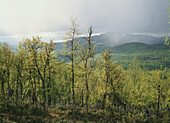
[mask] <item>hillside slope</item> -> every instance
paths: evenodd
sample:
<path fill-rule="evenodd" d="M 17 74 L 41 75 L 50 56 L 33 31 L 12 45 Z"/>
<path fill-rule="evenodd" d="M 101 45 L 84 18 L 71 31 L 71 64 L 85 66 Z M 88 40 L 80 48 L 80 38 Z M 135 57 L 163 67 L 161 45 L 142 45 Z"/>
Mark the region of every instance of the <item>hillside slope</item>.
<path fill-rule="evenodd" d="M 170 47 L 166 46 L 167 45 L 160 43 L 162 44 L 158 44 L 150 45 L 142 43 L 134 42 L 133 43 L 129 43 L 117 46 L 112 48 L 114 51 L 113 55 L 113 59 L 114 63 L 115 63 L 122 66 L 125 69 L 127 69 L 129 64 L 131 64 L 135 56 L 137 57 L 141 64 L 141 67 L 143 63 L 145 63 L 145 67 L 149 70 L 160 69 L 164 69 L 165 67 L 170 68 Z"/>
<path fill-rule="evenodd" d="M 125 53 L 127 54 L 132 53 L 130 54 L 134 53 L 149 52 L 161 50 L 161 51 L 165 51 L 170 50 L 170 48 L 164 44 L 163 43 L 157 44 L 155 44 L 151 45 L 138 42 L 132 42 L 130 43 L 126 43 L 112 48 L 110 48 L 116 52 L 114 53 Z"/>

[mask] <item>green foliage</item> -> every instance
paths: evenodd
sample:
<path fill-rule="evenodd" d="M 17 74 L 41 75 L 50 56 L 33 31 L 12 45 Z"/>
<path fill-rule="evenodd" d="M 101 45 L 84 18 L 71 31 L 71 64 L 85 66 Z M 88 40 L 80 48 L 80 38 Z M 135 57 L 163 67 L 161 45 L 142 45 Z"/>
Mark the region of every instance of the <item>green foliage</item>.
<path fill-rule="evenodd" d="M 67 34 L 67 39 L 66 46 L 61 54 L 66 58 L 68 58 L 67 61 L 58 60 L 59 55 L 55 52 L 55 45 L 52 40 L 49 43 L 41 41 L 41 37 L 34 37 L 31 39 L 25 39 L 20 44 L 15 54 L 7 44 L 0 44 L 0 117 L 1 115 L 0 121 L 31 122 L 73 122 L 75 121 L 90 122 L 169 122 L 170 100 L 170 81 L 169 58 L 165 52 L 159 50 L 156 52 L 151 53 L 143 51 L 140 53 L 132 53 L 128 54 L 122 53 L 114 53 L 109 49 L 107 49 L 99 55 L 95 55 L 96 50 L 91 36 L 92 34 L 92 27 L 89 28 L 89 34 L 86 38 L 84 44 L 79 44 L 78 37 L 79 36 L 78 25 L 74 19 L 72 21 L 72 26 Z M 125 64 L 122 66 L 119 64 Z M 44 117 L 45 114 L 48 117 Z M 127 60 L 122 60 L 126 58 Z"/>
<path fill-rule="evenodd" d="M 140 63 L 140 64 L 142 68 L 142 63 L 146 62 L 145 63 L 145 67 L 149 70 L 161 69 L 163 68 L 164 69 L 166 67 L 170 68 L 169 64 L 170 62 L 170 58 L 168 50 L 164 51 L 160 50 L 161 51 L 157 50 L 158 51 L 152 50 L 154 51 L 149 51 L 138 53 L 132 53 L 128 54 L 124 53 L 114 53 L 114 63 L 120 65 L 125 69 L 127 69 L 129 64 L 130 64 L 135 56 L 137 57 Z M 162 68 L 160 67 L 162 66 Z"/>
<path fill-rule="evenodd" d="M 170 47 L 169 39 L 168 36 L 166 36 L 164 44 L 165 44 Z"/>

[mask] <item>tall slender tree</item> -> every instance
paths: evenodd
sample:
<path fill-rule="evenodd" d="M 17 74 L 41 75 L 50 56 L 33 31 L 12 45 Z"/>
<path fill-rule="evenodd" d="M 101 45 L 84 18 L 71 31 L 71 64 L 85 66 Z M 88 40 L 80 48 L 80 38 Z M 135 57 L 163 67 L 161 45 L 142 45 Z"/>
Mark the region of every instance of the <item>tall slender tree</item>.
<path fill-rule="evenodd" d="M 88 30 L 88 36 L 86 37 L 85 38 L 86 41 L 84 45 L 83 46 L 82 56 L 81 56 L 83 60 L 82 59 L 83 64 L 84 78 L 86 89 L 86 100 L 85 98 L 86 110 L 88 114 L 88 109 L 89 93 L 90 93 L 89 90 L 89 78 L 93 68 L 94 68 L 95 64 L 95 61 L 89 60 L 92 59 L 94 57 L 95 53 L 94 42 L 92 41 L 92 37 L 93 29 L 91 25 Z"/>
<path fill-rule="evenodd" d="M 79 26 L 79 25 L 76 21 L 78 20 L 74 18 L 71 18 L 71 24 L 72 24 L 69 30 L 66 34 L 65 41 L 66 39 L 65 48 L 65 56 L 69 59 L 67 60 L 71 61 L 71 82 L 72 100 L 73 101 L 72 104 L 73 104 L 72 107 L 73 115 L 75 112 L 76 106 L 75 91 L 75 68 L 78 63 L 78 62 L 77 58 L 79 53 L 80 53 L 79 45 L 79 41 L 78 36 L 80 35 L 79 28 L 78 30 Z"/>

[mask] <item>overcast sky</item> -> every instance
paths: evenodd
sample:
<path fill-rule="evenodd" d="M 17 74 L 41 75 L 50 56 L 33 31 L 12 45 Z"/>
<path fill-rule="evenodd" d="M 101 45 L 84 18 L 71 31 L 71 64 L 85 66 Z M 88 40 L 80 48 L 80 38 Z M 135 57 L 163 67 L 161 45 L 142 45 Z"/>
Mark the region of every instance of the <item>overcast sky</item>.
<path fill-rule="evenodd" d="M 69 28 L 70 24 L 70 17 L 77 17 L 81 28 L 80 28 L 83 33 L 87 32 L 88 26 L 92 25 L 94 28 L 96 33 L 102 32 L 117 31 L 138 31 L 143 32 L 147 31 L 154 32 L 164 32 L 168 31 L 168 18 L 166 14 L 166 5 L 169 0 L 0 0 L 0 36 L 9 35 L 31 34 L 38 33 L 55 34 L 49 32 L 55 32 L 56 35 L 63 35 L 65 31 Z"/>

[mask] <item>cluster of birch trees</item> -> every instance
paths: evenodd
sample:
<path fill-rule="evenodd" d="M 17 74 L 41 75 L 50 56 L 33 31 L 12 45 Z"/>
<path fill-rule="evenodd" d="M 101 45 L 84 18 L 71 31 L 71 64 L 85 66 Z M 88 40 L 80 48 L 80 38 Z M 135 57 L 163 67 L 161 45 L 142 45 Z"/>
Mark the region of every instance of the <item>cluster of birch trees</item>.
<path fill-rule="evenodd" d="M 45 114 L 50 107 L 55 107 L 59 106 L 70 107 L 73 113 L 82 108 L 88 113 L 92 109 L 109 110 L 123 112 L 145 112 L 147 109 L 147 113 L 154 112 L 158 115 L 164 111 L 166 114 L 169 110 L 170 96 L 170 72 L 168 69 L 162 70 L 148 71 L 145 67 L 145 63 L 141 66 L 136 56 L 126 71 L 123 68 L 113 63 L 112 57 L 113 53 L 108 49 L 101 53 L 100 57 L 95 56 L 96 51 L 92 36 L 93 28 L 89 26 L 88 34 L 85 38 L 85 43 L 81 45 L 79 43 L 79 37 L 81 33 L 79 31 L 79 25 L 77 24 L 75 19 L 72 19 L 72 25 L 70 29 L 66 34 L 66 40 L 64 49 L 59 53 L 57 53 L 55 47 L 57 44 L 52 41 L 48 42 L 43 42 L 40 37 L 32 37 L 32 39 L 24 39 L 19 45 L 18 50 L 13 51 L 7 43 L 0 44 L 0 103 L 16 103 L 22 105 L 29 104 L 43 107 Z"/>

